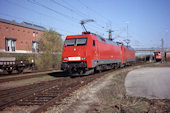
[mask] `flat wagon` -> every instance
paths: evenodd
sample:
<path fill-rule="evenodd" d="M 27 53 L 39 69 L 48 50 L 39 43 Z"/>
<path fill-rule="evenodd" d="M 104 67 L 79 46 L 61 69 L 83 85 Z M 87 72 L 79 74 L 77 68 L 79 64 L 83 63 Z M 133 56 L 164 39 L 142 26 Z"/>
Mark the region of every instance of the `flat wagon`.
<path fill-rule="evenodd" d="M 28 61 L 26 60 L 16 60 L 16 58 L 14 57 L 0 57 L 0 69 L 4 71 L 6 71 L 10 74 L 15 70 L 19 72 L 19 73 L 24 72 L 22 71 L 26 68 L 30 68 L 34 66 L 34 62 L 29 63 L 31 62 Z"/>

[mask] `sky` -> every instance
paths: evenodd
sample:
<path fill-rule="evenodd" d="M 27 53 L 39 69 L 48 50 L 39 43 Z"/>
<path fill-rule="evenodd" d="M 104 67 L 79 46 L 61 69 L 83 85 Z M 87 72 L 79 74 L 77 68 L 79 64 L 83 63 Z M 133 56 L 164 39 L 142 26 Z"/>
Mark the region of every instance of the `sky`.
<path fill-rule="evenodd" d="M 49 29 L 51 28 L 62 35 L 63 41 L 67 35 L 74 35 L 81 34 L 84 30 L 80 23 L 83 20 L 93 19 L 95 21 L 93 22 L 84 23 L 87 30 L 94 33 L 99 34 L 105 38 L 108 38 L 108 30 L 111 29 L 113 30 L 112 35 L 115 41 L 119 41 L 124 42 L 124 40 L 129 39 L 130 41 L 130 45 L 134 48 L 161 48 L 161 39 L 164 39 L 164 48 L 170 48 L 170 0 L 0 0 L 0 18 L 11 20 L 15 20 L 18 22 L 23 22 L 23 21 L 43 26 Z"/>

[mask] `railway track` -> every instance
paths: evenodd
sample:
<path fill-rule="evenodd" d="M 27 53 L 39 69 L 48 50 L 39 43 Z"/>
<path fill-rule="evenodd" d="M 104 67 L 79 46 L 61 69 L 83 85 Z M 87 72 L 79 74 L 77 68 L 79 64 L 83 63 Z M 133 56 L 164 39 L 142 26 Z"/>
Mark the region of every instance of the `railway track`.
<path fill-rule="evenodd" d="M 32 111 L 29 112 L 34 113 L 39 113 L 46 110 L 49 106 L 61 104 L 62 99 L 70 95 L 70 93 L 71 93 L 83 86 L 96 79 L 97 78 L 99 78 L 104 75 L 111 72 L 115 71 L 115 70 L 109 70 L 111 71 L 107 71 L 100 73 L 95 74 L 91 76 L 87 76 L 81 77 L 72 78 L 66 77 L 67 78 L 62 78 L 55 80 L 47 82 L 39 83 L 39 84 L 27 86 L 23 87 L 0 91 L 0 98 L 3 99 L 1 98 L 5 99 L 0 101 L 0 110 L 2 110 L 7 107 L 14 105 L 19 106 L 34 106 L 34 105 L 38 106 L 37 108 Z M 118 69 L 116 71 L 123 70 L 121 69 L 122 68 Z"/>
<path fill-rule="evenodd" d="M 13 81 L 21 80 L 33 78 L 46 76 L 50 76 L 48 75 L 51 74 L 55 72 L 56 71 L 49 71 L 45 72 L 39 72 L 26 74 L 13 76 L 8 77 L 10 76 L 4 77 L 0 77 L 0 83 L 8 82 Z"/>
<path fill-rule="evenodd" d="M 13 81 L 21 80 L 33 78 L 46 76 L 49 74 L 37 74 L 39 75 L 34 75 L 26 76 L 18 77 L 12 78 L 14 77 L 10 78 L 0 79 L 0 83 L 8 82 Z"/>
<path fill-rule="evenodd" d="M 29 72 L 15 73 L 10 74 L 2 72 L 0 72 L 0 77 L 14 76 L 18 75 L 16 76 L 21 75 L 34 74 L 44 72 L 48 73 L 49 72 L 53 71 L 54 70 L 58 70 L 56 69 L 53 69 L 49 70 L 44 70 L 46 71 L 42 70 L 36 70 Z"/>
<path fill-rule="evenodd" d="M 1 110 L 6 107 L 13 104 L 19 100 L 29 96 L 32 95 L 33 95 L 38 92 L 40 92 L 44 90 L 48 89 L 56 85 L 57 84 L 61 84 L 67 79 L 59 79 L 55 80 L 49 81 L 38 83 L 39 84 L 34 84 L 26 86 L 19 87 L 5 90 L 1 90 L 0 93 L 0 110 Z M 69 77 L 68 79 L 70 79 Z"/>
<path fill-rule="evenodd" d="M 4 90 L 0 90 L 0 99 L 1 97 L 0 102 L 0 106 L 4 104 L 2 103 L 6 103 L 8 102 L 12 99 L 17 99 L 18 97 L 20 98 L 25 95 L 29 93 L 30 93 L 42 90 L 43 89 L 50 87 L 52 85 L 54 85 L 54 83 L 55 82 L 60 82 L 62 81 L 58 79 L 58 80 L 49 81 L 38 83 L 25 86 L 23 86 L 15 88 L 8 89 Z M 53 84 L 50 84 L 52 83 L 53 83 Z"/>
<path fill-rule="evenodd" d="M 34 85 L 25 86 L 17 88 L 9 89 L 0 91 L 0 99 L 1 97 L 0 104 L 0 110 L 2 110 L 7 107 L 10 106 L 14 105 L 19 106 L 30 106 L 37 105 L 40 107 L 30 112 L 33 113 L 39 113 L 47 109 L 49 106 L 54 104 L 55 103 L 60 103 L 60 101 L 64 98 L 68 96 L 73 92 L 79 88 L 98 78 L 104 74 L 108 73 L 111 71 L 107 72 L 106 72 L 93 75 L 94 76 L 89 76 L 72 78 L 66 77 L 68 78 L 63 78 L 47 82 L 48 83 L 41 83 Z"/>

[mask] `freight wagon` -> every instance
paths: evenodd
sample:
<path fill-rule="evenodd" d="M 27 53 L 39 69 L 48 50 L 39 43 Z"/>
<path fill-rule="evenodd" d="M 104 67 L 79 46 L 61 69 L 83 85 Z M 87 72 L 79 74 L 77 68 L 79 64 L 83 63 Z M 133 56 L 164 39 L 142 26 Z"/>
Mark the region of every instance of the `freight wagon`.
<path fill-rule="evenodd" d="M 16 58 L 14 57 L 0 57 L 0 69 L 4 71 L 6 71 L 10 74 L 15 70 L 19 72 L 19 73 L 24 72 L 22 71 L 26 68 L 32 68 L 34 66 L 34 62 L 29 63 L 29 61 L 25 60 L 16 60 Z"/>

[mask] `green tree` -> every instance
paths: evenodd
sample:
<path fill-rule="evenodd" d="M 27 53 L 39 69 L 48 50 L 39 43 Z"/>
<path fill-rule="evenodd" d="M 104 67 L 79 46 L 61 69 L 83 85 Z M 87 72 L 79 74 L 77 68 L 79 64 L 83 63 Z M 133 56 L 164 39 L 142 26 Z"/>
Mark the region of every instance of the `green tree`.
<path fill-rule="evenodd" d="M 63 42 L 61 38 L 61 35 L 56 32 L 52 29 L 48 30 L 44 31 L 44 32 L 40 37 L 39 42 L 38 40 L 40 50 L 40 54 L 38 56 L 36 60 L 36 64 L 42 69 L 57 68 L 59 68 L 61 63 L 61 55 L 63 44 Z"/>

